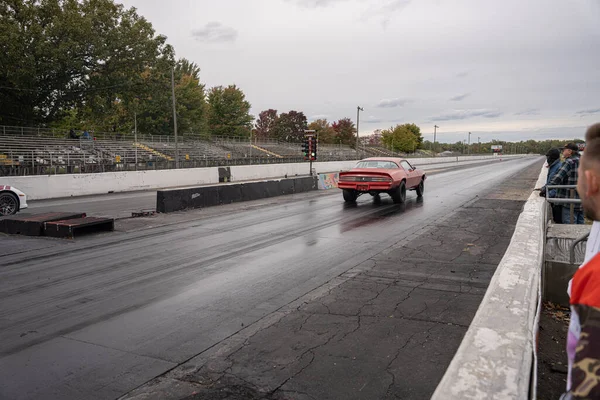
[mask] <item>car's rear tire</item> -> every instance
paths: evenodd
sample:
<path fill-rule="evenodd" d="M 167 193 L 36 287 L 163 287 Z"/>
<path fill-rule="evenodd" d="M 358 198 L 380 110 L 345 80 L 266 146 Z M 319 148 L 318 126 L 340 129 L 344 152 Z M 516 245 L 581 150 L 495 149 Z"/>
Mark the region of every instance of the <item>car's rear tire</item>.
<path fill-rule="evenodd" d="M 421 180 L 421 181 L 418 186 L 417 185 L 416 192 L 418 197 L 422 197 L 424 193 L 424 180 Z"/>
<path fill-rule="evenodd" d="M 391 192 L 390 191 L 390 195 L 394 203 L 399 204 L 401 204 L 405 202 L 406 196 L 406 186 L 404 180 L 399 186 L 399 187 Z"/>
<path fill-rule="evenodd" d="M 14 215 L 18 212 L 19 208 L 19 200 L 17 196 L 12 193 L 8 192 L 0 193 L 0 216 Z"/>
<path fill-rule="evenodd" d="M 343 197 L 346 203 L 352 203 L 356 202 L 357 196 L 358 198 L 358 194 L 355 190 L 349 189 L 343 189 Z"/>

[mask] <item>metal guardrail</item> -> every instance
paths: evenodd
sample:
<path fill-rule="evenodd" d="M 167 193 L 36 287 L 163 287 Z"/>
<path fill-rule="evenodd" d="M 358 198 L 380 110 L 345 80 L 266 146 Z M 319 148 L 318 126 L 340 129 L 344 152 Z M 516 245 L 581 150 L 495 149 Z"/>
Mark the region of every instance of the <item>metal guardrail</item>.
<path fill-rule="evenodd" d="M 576 185 L 547 185 L 546 188 L 546 200 L 548 203 L 560 205 L 569 205 L 570 211 L 570 221 L 574 221 L 574 211 L 575 205 L 581 205 L 581 199 L 575 199 Z M 565 189 L 569 190 L 569 198 L 549 198 L 547 195 L 549 190 L 553 190 L 554 189 L 558 189 L 556 190 Z"/>
<path fill-rule="evenodd" d="M 577 199 L 573 198 L 576 189 L 576 185 L 548 185 L 546 190 L 559 189 L 566 189 L 570 190 L 570 198 L 550 198 L 546 197 L 547 202 L 553 204 L 559 204 L 561 205 L 566 204 L 570 206 L 570 220 L 573 221 L 574 219 L 574 206 L 582 203 L 581 199 Z M 575 264 L 575 248 L 579 243 L 588 239 L 590 233 L 588 233 L 583 236 L 577 239 L 570 245 L 569 252 L 569 259 L 571 264 Z"/>

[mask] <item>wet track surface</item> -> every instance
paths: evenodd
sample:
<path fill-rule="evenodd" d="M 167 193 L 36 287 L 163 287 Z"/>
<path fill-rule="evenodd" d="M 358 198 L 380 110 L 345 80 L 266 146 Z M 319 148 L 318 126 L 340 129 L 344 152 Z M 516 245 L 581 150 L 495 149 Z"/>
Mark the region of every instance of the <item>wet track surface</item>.
<path fill-rule="evenodd" d="M 29 208 L 20 214 L 24 214 L 54 212 L 84 212 L 91 216 L 119 218 L 126 218 L 131 217 L 132 213 L 156 208 L 156 191 L 139 191 L 135 192 L 114 193 L 90 196 L 41 200 L 33 200 L 28 202 Z M 419 159 L 415 159 L 410 161 L 428 173 L 434 174 L 451 169 L 468 169 L 496 161 L 475 161 L 455 162 L 448 160 L 436 164 L 419 166 Z"/>
<path fill-rule="evenodd" d="M 294 200 L 233 213 L 132 232 L 119 232 L 74 242 L 53 240 L 0 238 L 0 364 L 0 399 L 115 398 L 204 351 L 243 328 L 404 239 L 412 236 L 470 200 L 488 191 L 505 178 L 541 160 L 535 157 L 507 162 L 494 162 L 464 171 L 456 170 L 440 173 L 428 179 L 423 200 L 410 191 L 405 206 L 394 205 L 386 195 L 377 203 L 369 195 L 359 198 L 358 204 L 349 206 L 343 203 L 340 192 L 294 196 Z"/>

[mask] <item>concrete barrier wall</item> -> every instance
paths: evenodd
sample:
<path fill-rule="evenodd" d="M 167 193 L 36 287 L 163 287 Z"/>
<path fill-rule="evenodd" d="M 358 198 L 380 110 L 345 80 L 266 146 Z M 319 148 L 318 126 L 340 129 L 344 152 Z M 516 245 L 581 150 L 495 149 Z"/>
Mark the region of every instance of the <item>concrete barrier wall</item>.
<path fill-rule="evenodd" d="M 10 185 L 18 188 L 27 194 L 29 199 L 34 200 L 121 192 L 218 183 L 219 179 L 218 166 L 209 168 L 202 168 L 171 170 L 159 170 L 132 172 L 116 172 L 89 174 L 72 174 L 14 177 L 0 177 L 0 184 Z M 231 167 L 231 180 L 235 182 L 251 180 L 309 175 L 309 163 L 304 163 L 284 164 L 248 165 Z M 416 158 L 408 160 L 417 166 L 435 164 L 445 164 L 466 161 L 496 160 L 500 157 L 488 156 L 466 156 L 459 157 Z M 337 172 L 350 169 L 355 165 L 357 161 L 342 161 L 338 162 L 313 162 L 313 169 L 318 173 L 324 173 Z M 502 156 L 503 160 L 515 156 Z"/>
<path fill-rule="evenodd" d="M 101 194 L 112 192 L 121 192 L 154 189 L 162 187 L 208 184 L 218 182 L 218 168 L 199 168 L 195 169 L 163 170 L 131 172 L 116 172 L 89 174 L 73 174 L 15 177 L 0 177 L 0 181 L 15 187 L 28 194 L 28 199 L 33 200 Z"/>
<path fill-rule="evenodd" d="M 256 200 L 266 198 L 309 191 L 317 189 L 317 178 L 313 176 L 251 182 L 225 184 L 183 188 L 157 190 L 157 212 L 166 213 L 190 209 L 201 208 L 237 202 Z"/>
<path fill-rule="evenodd" d="M 431 399 L 437 400 L 492 399 L 529 399 L 534 351 L 538 308 L 540 297 L 541 271 L 544 259 L 544 249 L 545 231 L 544 214 L 545 200 L 534 191 L 526 203 L 517 223 L 511 242 L 492 279 L 485 295 L 471 324 L 457 352 Z M 543 168 L 536 185 L 537 189 L 545 184 L 547 169 Z"/>

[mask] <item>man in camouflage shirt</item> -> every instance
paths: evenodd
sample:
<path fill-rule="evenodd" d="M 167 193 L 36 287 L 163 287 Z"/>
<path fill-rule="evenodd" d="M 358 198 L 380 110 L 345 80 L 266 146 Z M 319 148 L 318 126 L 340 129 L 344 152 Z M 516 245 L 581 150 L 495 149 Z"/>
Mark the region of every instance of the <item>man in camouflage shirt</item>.
<path fill-rule="evenodd" d="M 565 159 L 561 167 L 548 185 L 576 185 L 578 181 L 578 170 L 580 158 L 579 156 L 578 147 L 575 143 L 568 143 L 563 149 L 563 155 Z M 583 224 L 584 220 L 583 211 L 581 205 L 577 204 L 574 205 L 573 221 L 571 221 L 571 208 L 569 204 L 564 204 L 562 212 L 562 224 L 568 224 L 572 223 L 579 224 Z M 572 198 L 570 189 L 559 189 L 557 192 L 556 198 L 570 198 L 579 199 L 579 195 L 575 192 Z"/>
<path fill-rule="evenodd" d="M 597 238 L 589 237 L 593 243 L 588 242 L 586 252 L 586 262 L 578 269 L 569 285 L 571 315 L 567 340 L 568 373 L 567 384 L 567 392 L 562 395 L 560 400 L 567 400 L 600 399 L 600 253 L 588 251 L 590 246 L 597 252 Z M 600 123 L 590 127 L 586 134 L 587 147 L 579 166 L 579 178 L 577 189 L 581 197 L 583 206 L 586 216 L 595 222 L 600 220 Z"/>

